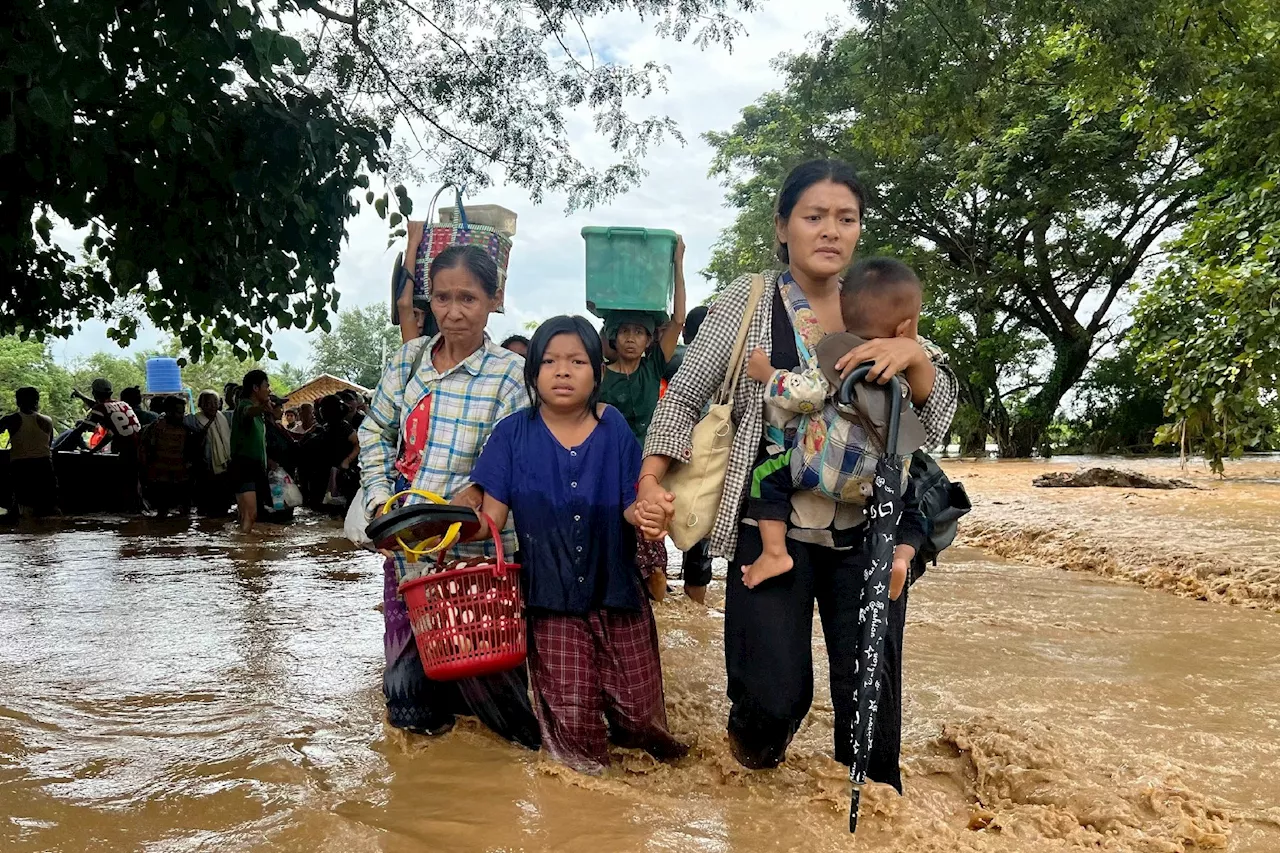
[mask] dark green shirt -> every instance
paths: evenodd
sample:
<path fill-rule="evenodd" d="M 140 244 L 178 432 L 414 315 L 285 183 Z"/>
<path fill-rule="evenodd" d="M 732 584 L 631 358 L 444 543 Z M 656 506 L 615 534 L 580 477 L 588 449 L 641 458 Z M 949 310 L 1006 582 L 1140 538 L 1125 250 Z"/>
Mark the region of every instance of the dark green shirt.
<path fill-rule="evenodd" d="M 232 457 L 257 462 L 265 468 L 267 461 L 264 416 L 261 412 L 251 417 L 247 412 L 254 404 L 248 400 L 238 402 L 232 421 L 230 448 Z"/>
<path fill-rule="evenodd" d="M 643 446 L 648 428 L 659 399 L 660 388 L 667 364 L 660 347 L 654 346 L 641 360 L 634 373 L 628 375 L 606 368 L 602 386 L 601 401 L 617 408 L 626 420 L 628 425 L 639 442 Z"/>

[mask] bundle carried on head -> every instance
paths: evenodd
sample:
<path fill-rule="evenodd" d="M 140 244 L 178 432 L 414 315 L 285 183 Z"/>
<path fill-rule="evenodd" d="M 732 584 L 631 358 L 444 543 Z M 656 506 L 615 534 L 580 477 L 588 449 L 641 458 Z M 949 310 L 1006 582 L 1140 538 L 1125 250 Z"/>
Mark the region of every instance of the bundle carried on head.
<path fill-rule="evenodd" d="M 438 211 L 439 221 L 424 224 L 424 231 L 414 259 L 414 285 L 415 301 L 425 308 L 429 301 L 429 280 L 428 271 L 432 260 L 449 247 L 457 245 L 476 245 L 492 257 L 498 268 L 497 310 L 502 311 L 504 307 L 506 276 L 517 217 L 515 213 L 496 205 L 463 206 L 461 193 L 456 187 L 446 184 L 437 192 L 428 209 L 434 211 L 441 195 L 448 189 L 454 189 L 455 201 L 452 209 L 445 208 Z"/>

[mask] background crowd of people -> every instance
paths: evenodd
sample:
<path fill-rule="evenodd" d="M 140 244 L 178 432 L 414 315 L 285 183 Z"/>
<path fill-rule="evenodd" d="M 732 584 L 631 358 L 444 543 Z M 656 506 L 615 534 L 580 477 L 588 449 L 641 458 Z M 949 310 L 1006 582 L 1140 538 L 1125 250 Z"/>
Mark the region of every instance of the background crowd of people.
<path fill-rule="evenodd" d="M 197 395 L 193 412 L 185 395 L 144 395 L 139 387 L 122 388 L 117 398 L 109 380 L 95 379 L 89 395 L 75 393 L 86 405 L 85 414 L 74 426 L 58 434 L 51 418 L 40 413 L 40 393 L 31 387 L 15 390 L 16 411 L 0 419 L 0 433 L 9 433 L 8 487 L 0 495 L 13 516 L 44 516 L 57 514 L 67 490 L 87 486 L 56 463 L 64 453 L 110 458 L 110 491 L 120 497 L 111 511 L 162 516 L 195 512 L 206 518 L 227 517 L 235 506 L 243 530 L 250 530 L 259 518 L 287 522 L 298 505 L 333 514 L 342 513 L 359 486 L 357 430 L 370 401 L 352 389 L 286 409 L 286 399 L 271 393 L 266 372 L 255 370 L 219 391 L 205 390 Z"/>

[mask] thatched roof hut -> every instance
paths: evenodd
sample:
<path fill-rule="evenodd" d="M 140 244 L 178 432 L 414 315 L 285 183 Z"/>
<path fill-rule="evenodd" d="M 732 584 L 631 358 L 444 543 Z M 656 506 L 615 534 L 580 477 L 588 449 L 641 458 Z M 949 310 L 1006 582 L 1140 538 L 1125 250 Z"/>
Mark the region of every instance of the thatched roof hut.
<path fill-rule="evenodd" d="M 296 408 L 304 403 L 314 403 L 324 397 L 345 390 L 352 390 L 364 395 L 372 394 L 371 390 L 328 374 L 322 374 L 291 392 L 286 399 L 286 409 Z"/>

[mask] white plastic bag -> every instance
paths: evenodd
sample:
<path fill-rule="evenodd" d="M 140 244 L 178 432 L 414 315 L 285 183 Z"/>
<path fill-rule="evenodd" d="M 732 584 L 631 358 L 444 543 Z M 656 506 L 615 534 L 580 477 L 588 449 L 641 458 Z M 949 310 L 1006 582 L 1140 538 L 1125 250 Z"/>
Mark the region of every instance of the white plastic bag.
<path fill-rule="evenodd" d="M 277 467 L 270 470 L 268 477 L 272 511 L 281 512 L 287 508 L 284 492 L 287 476 L 281 468 Z"/>
<path fill-rule="evenodd" d="M 283 498 L 285 506 L 292 508 L 300 507 L 303 503 L 304 498 L 300 489 L 286 473 L 284 480 L 283 489 Z"/>
<path fill-rule="evenodd" d="M 370 520 L 366 514 L 364 489 L 360 487 L 349 505 L 344 524 L 344 532 L 348 539 L 358 546 L 372 549 L 372 544 L 365 531 Z"/>

